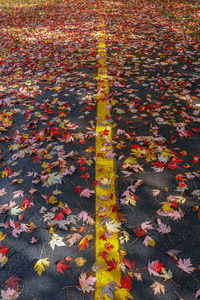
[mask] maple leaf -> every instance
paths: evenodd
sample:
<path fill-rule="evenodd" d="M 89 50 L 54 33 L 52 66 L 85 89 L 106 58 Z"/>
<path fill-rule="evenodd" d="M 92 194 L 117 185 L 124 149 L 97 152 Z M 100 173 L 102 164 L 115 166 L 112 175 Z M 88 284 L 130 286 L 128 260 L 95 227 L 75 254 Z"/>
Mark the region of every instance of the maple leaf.
<path fill-rule="evenodd" d="M 87 187 L 87 189 L 82 190 L 80 194 L 80 196 L 87 197 L 85 198 L 90 198 L 93 193 L 94 195 L 95 191 L 91 190 L 90 191 Z"/>
<path fill-rule="evenodd" d="M 179 211 L 178 210 L 175 210 L 171 211 L 169 214 L 168 212 L 168 216 L 174 220 L 176 220 L 181 219 L 181 215 Z"/>
<path fill-rule="evenodd" d="M 70 245 L 68 246 L 70 247 L 74 245 L 74 244 L 79 242 L 81 240 L 82 236 L 78 233 L 74 233 L 72 234 L 68 234 L 67 237 L 68 238 L 67 243 L 68 241 Z"/>
<path fill-rule="evenodd" d="M 159 227 L 156 229 L 162 234 L 169 234 L 167 233 L 171 232 L 171 227 L 166 225 L 167 224 L 163 224 L 160 219 L 157 219 L 157 220 Z"/>
<path fill-rule="evenodd" d="M 21 213 L 22 211 L 23 213 L 23 209 L 18 206 L 14 206 L 16 207 L 12 207 L 10 211 L 11 215 L 17 215 Z"/>
<path fill-rule="evenodd" d="M 39 240 L 34 237 L 33 236 L 30 242 L 32 244 L 34 244 L 38 242 L 38 241 Z"/>
<path fill-rule="evenodd" d="M 79 213 L 78 216 L 78 220 L 84 219 L 83 220 L 83 222 L 87 222 L 89 225 L 93 225 L 95 222 L 94 221 L 89 215 L 86 211 L 83 211 Z"/>
<path fill-rule="evenodd" d="M 64 274 L 63 270 L 66 270 L 71 267 L 72 266 L 70 266 L 63 260 L 64 261 L 60 261 L 57 265 L 57 271 L 63 274 Z"/>
<path fill-rule="evenodd" d="M 192 267 L 190 259 L 191 258 L 185 259 L 182 260 L 181 257 L 178 261 L 177 266 L 183 270 L 185 272 L 189 274 L 195 270 L 195 269 L 196 268 Z"/>
<path fill-rule="evenodd" d="M 148 223 L 152 222 L 150 221 L 146 221 L 141 224 L 141 228 L 142 230 L 146 230 L 153 229 L 152 225 Z"/>
<path fill-rule="evenodd" d="M 196 298 L 200 297 L 200 289 L 196 292 L 195 297 Z"/>
<path fill-rule="evenodd" d="M 0 252 L 4 257 L 8 252 L 8 248 L 3 246 L 0 246 Z"/>
<path fill-rule="evenodd" d="M 92 276 L 87 276 L 87 274 L 85 273 L 81 273 L 79 279 L 79 283 L 81 288 L 84 294 L 85 293 L 91 293 L 89 292 L 94 291 L 94 287 L 93 287 L 97 279 L 97 278 L 91 275 Z"/>
<path fill-rule="evenodd" d="M 134 277 L 139 281 L 143 280 L 142 279 L 142 274 L 140 273 L 133 273 Z"/>
<path fill-rule="evenodd" d="M 25 196 L 24 195 L 24 191 L 22 190 L 16 190 L 18 191 L 14 191 L 13 194 L 14 194 L 13 199 L 21 197 Z"/>
<path fill-rule="evenodd" d="M 119 222 L 114 222 L 114 220 L 112 220 L 110 221 L 105 223 L 107 228 L 108 232 L 112 233 L 117 232 L 119 232 L 121 228 L 121 223 Z"/>
<path fill-rule="evenodd" d="M 155 171 L 156 172 L 163 172 L 164 170 L 164 163 L 160 162 L 162 161 L 159 161 L 155 162 L 152 164 L 156 166 L 152 167 Z"/>
<path fill-rule="evenodd" d="M 66 246 L 66 244 L 62 241 L 63 237 L 58 236 L 58 235 L 53 233 L 53 235 L 51 241 L 49 243 L 52 249 L 54 250 L 55 246 L 59 246 L 58 247 L 62 246 Z"/>
<path fill-rule="evenodd" d="M 111 251 L 114 247 L 115 246 L 110 243 L 107 243 L 106 246 L 105 246 L 108 251 Z"/>
<path fill-rule="evenodd" d="M 2 188 L 1 190 L 0 188 L 0 196 L 2 196 L 6 194 L 8 192 L 4 189 L 6 188 Z"/>
<path fill-rule="evenodd" d="M 107 263 L 109 267 L 110 268 L 106 269 L 106 271 L 110 271 L 114 270 L 117 266 L 117 261 L 116 263 L 115 259 L 110 260 L 112 261 L 107 261 Z"/>
<path fill-rule="evenodd" d="M 49 267 L 50 263 L 48 260 L 48 258 L 41 258 L 43 259 L 39 259 L 34 266 L 35 271 L 37 272 L 40 277 L 41 275 L 45 270 L 45 267 Z"/>
<path fill-rule="evenodd" d="M 30 198 L 28 196 L 26 199 L 22 201 L 20 205 L 23 210 L 28 209 L 30 209 L 31 206 L 34 206 L 34 204 Z"/>
<path fill-rule="evenodd" d="M 84 249 L 86 245 L 88 249 L 89 246 L 88 241 L 88 239 L 87 238 L 83 238 L 79 243 L 79 251 L 85 250 Z"/>
<path fill-rule="evenodd" d="M 130 261 L 127 259 L 123 258 L 123 261 L 126 266 L 131 270 L 129 271 L 132 271 L 135 263 L 135 260 L 131 261 L 133 262 L 131 264 Z"/>
<path fill-rule="evenodd" d="M 130 238 L 130 235 L 127 233 L 129 232 L 123 231 L 120 233 L 123 234 L 119 237 L 120 243 L 121 244 L 123 244 L 125 241 L 127 243 Z"/>
<path fill-rule="evenodd" d="M 154 292 L 154 295 L 159 294 L 162 292 L 164 295 L 165 293 L 165 286 L 162 284 L 156 281 L 155 280 L 154 284 L 151 285 L 152 288 Z"/>
<path fill-rule="evenodd" d="M 165 202 L 163 206 L 162 207 L 163 212 L 164 211 L 171 212 L 172 210 L 171 205 L 173 205 L 169 202 Z"/>
<path fill-rule="evenodd" d="M 120 288 L 123 288 L 128 290 L 129 292 L 131 288 L 131 285 L 133 281 L 128 273 L 127 276 L 125 278 L 121 278 L 120 282 L 121 286 Z"/>
<path fill-rule="evenodd" d="M 6 236 L 6 234 L 3 234 L 0 230 L 0 241 L 4 240 Z"/>
<path fill-rule="evenodd" d="M 1 298 L 2 296 L 1 300 L 14 300 L 18 298 L 20 294 L 21 293 L 17 290 L 14 290 L 10 288 L 9 288 L 5 291 L 6 290 L 1 290 Z"/>
<path fill-rule="evenodd" d="M 7 256 L 6 256 L 2 253 L 0 253 L 0 267 L 2 267 L 6 264 L 8 260 Z"/>
<path fill-rule="evenodd" d="M 18 277 L 16 276 L 11 276 L 11 278 L 10 276 L 6 282 L 5 290 L 6 288 L 6 291 L 9 287 L 16 290 L 19 284 L 18 281 L 22 280 Z"/>
<path fill-rule="evenodd" d="M 86 262 L 86 261 L 83 257 L 79 257 L 75 259 L 75 263 L 80 267 L 84 265 Z"/>
<path fill-rule="evenodd" d="M 146 230 L 141 230 L 141 227 L 140 229 L 139 224 L 134 230 L 135 234 L 139 237 L 146 235 L 147 231 L 146 233 Z"/>
<path fill-rule="evenodd" d="M 164 281 L 170 280 L 173 276 L 172 272 L 169 270 L 168 271 L 164 268 L 162 268 L 162 274 L 160 274 L 160 277 L 164 278 Z"/>
<path fill-rule="evenodd" d="M 29 192 L 31 195 L 37 191 L 36 189 L 32 188 L 29 190 Z"/>
<path fill-rule="evenodd" d="M 155 242 L 151 237 L 147 235 L 144 240 L 143 243 L 146 247 L 149 245 L 153 247 L 155 246 Z"/>
<path fill-rule="evenodd" d="M 150 275 L 159 276 L 160 274 L 159 275 L 158 270 L 155 269 L 155 267 L 159 262 L 157 259 L 156 261 L 148 262 L 148 270 Z"/>

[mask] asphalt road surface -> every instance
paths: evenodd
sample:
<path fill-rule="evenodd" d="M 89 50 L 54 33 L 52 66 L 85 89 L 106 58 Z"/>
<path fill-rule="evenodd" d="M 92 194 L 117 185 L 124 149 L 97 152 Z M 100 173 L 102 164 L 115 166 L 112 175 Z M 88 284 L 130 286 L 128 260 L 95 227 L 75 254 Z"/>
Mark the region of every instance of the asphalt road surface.
<path fill-rule="evenodd" d="M 112 139 L 106 142 L 101 155 L 111 143 L 114 150 L 106 153 L 107 157 L 115 160 L 115 179 L 117 203 L 109 209 L 118 212 L 121 264 L 112 270 L 120 268 L 124 279 L 113 287 L 111 282 L 102 294 L 101 299 L 134 299 L 139 300 L 168 299 L 172 300 L 179 299 L 190 300 L 198 298 L 200 267 L 199 211 L 200 189 L 199 176 L 200 146 L 200 47 L 157 9 L 156 5 L 146 1 L 78 1 L 52 1 L 48 3 L 38 1 L 28 6 L 26 0 L 19 5 L 2 6 L 0 16 L 0 164 L 0 287 L 3 299 L 41 300 L 52 299 L 86 300 L 95 298 L 95 282 L 91 283 L 89 293 L 79 281 L 81 274 L 86 274 L 87 278 L 95 278 L 102 270 L 96 266 L 95 249 L 96 245 L 95 226 L 96 205 L 95 200 L 95 187 L 100 183 L 95 179 L 96 147 L 97 95 L 99 80 L 98 75 L 98 60 L 99 34 L 104 24 L 106 47 L 106 60 L 110 93 L 108 98 L 110 114 L 106 119 L 113 128 Z M 107 228 L 101 238 L 105 245 L 105 254 L 99 253 L 110 267 L 108 257 L 113 245 L 108 243 L 112 231 Z M 103 224 L 111 220 L 103 204 L 100 204 Z M 47 258 L 47 264 L 36 268 L 37 261 Z M 108 186 L 110 178 L 104 177 L 104 187 Z M 101 198 L 102 203 L 110 200 Z M 117 294 L 121 288 L 123 294 Z"/>

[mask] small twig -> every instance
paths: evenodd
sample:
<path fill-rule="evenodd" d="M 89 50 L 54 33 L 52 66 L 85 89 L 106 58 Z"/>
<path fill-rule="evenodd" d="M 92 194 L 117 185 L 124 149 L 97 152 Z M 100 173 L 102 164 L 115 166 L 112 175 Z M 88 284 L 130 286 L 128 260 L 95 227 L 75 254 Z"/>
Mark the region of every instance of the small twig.
<path fill-rule="evenodd" d="M 181 296 L 176 290 L 175 292 L 178 296 L 179 298 L 180 296 L 180 300 L 184 300 Z"/>
<path fill-rule="evenodd" d="M 177 281 L 178 282 L 179 282 L 181 275 L 183 271 L 182 269 L 179 275 L 179 277 Z"/>
<path fill-rule="evenodd" d="M 170 238 L 169 234 L 167 234 L 169 241 L 173 243 L 174 244 L 176 243 Z"/>
<path fill-rule="evenodd" d="M 149 268 L 145 267 L 143 268 L 136 268 L 136 270 L 147 270 Z"/>
<path fill-rule="evenodd" d="M 73 288 L 77 288 L 78 286 L 79 285 L 76 285 L 72 286 L 66 286 L 61 289 L 64 289 Z"/>
<path fill-rule="evenodd" d="M 10 265 L 8 273 L 9 278 L 10 277 L 11 267 L 13 266 Z"/>
<path fill-rule="evenodd" d="M 70 300 L 69 295 L 69 289 L 67 289 L 67 299 Z"/>
<path fill-rule="evenodd" d="M 138 239 L 137 237 L 131 244 L 130 242 L 130 245 L 134 244 Z"/>
<path fill-rule="evenodd" d="M 174 280 L 170 279 L 170 280 L 175 286 L 180 287 L 182 285 L 177 284 Z"/>

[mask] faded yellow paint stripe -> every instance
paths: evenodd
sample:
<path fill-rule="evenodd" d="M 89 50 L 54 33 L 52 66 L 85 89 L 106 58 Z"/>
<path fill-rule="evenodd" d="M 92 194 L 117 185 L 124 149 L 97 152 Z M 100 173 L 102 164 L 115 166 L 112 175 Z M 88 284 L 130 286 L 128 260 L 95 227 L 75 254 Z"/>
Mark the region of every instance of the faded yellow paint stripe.
<path fill-rule="evenodd" d="M 112 125 L 109 121 L 111 117 L 110 110 L 110 102 L 108 98 L 109 94 L 108 72 L 106 58 L 106 38 L 105 27 L 103 23 L 100 24 L 101 29 L 98 33 L 98 56 L 97 58 L 99 67 L 98 68 L 98 93 L 96 98 L 97 102 L 96 142 L 96 180 L 98 184 L 96 187 L 96 241 L 95 239 L 96 247 L 96 264 L 103 267 L 96 272 L 97 279 L 96 283 L 95 296 L 95 300 L 104 299 L 110 299 L 105 293 L 103 298 L 101 298 L 103 287 L 107 284 L 113 281 L 117 282 L 119 284 L 121 276 L 119 265 L 120 260 L 118 232 L 112 233 L 112 237 L 107 238 L 106 242 L 100 237 L 104 235 L 107 228 L 105 223 L 101 225 L 99 224 L 107 218 L 108 222 L 113 220 L 115 224 L 118 220 L 117 213 L 112 211 L 112 207 L 116 204 L 115 179 L 116 179 L 115 172 L 115 163 L 114 158 L 109 158 L 108 152 L 112 156 L 113 151 L 112 144 Z M 108 262 L 113 260 L 114 259 L 117 263 L 117 267 L 111 271 L 106 271 L 109 267 Z M 108 252 L 106 261 L 100 254 L 104 251 Z M 115 247 L 108 251 L 105 246 L 109 243 Z M 101 200 L 101 195 L 108 199 L 109 200 Z"/>

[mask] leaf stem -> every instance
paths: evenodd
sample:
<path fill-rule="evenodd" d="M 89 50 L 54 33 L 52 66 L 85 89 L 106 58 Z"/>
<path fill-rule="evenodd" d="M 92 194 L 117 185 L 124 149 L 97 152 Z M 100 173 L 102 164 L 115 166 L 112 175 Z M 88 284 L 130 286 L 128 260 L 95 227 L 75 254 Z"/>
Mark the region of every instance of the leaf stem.
<path fill-rule="evenodd" d="M 131 243 L 130 244 L 130 245 L 134 244 L 138 239 L 138 237 Z"/>
<path fill-rule="evenodd" d="M 182 269 L 179 275 L 179 277 L 177 281 L 178 282 L 179 282 L 181 275 L 183 271 Z"/>
<path fill-rule="evenodd" d="M 61 289 L 65 289 L 68 288 L 66 289 L 71 288 L 75 288 L 79 286 L 77 285 L 73 285 L 75 286 L 66 286 Z"/>

